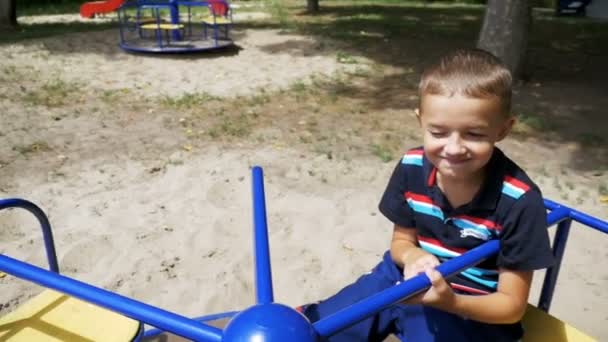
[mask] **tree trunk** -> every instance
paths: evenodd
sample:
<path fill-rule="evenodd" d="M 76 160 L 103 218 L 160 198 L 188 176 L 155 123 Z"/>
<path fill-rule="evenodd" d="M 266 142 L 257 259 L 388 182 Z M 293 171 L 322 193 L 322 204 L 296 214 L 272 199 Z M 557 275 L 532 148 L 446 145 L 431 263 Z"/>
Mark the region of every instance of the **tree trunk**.
<path fill-rule="evenodd" d="M 310 13 L 315 13 L 319 11 L 319 0 L 307 0 L 307 11 Z"/>
<path fill-rule="evenodd" d="M 0 0 L 0 30 L 10 29 L 17 26 L 16 13 L 16 0 Z"/>
<path fill-rule="evenodd" d="M 522 77 L 526 54 L 528 39 L 528 35 L 531 22 L 531 7 L 527 0 L 488 0 L 483 24 L 477 45 L 478 48 L 491 52 L 502 60 L 512 72 L 514 77 L 518 79 Z"/>

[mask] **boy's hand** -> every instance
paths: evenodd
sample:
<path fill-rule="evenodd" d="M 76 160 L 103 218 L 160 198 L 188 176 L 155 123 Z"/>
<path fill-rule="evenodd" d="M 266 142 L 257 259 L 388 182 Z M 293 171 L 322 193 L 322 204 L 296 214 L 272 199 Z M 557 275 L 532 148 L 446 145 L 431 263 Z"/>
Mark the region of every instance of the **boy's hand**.
<path fill-rule="evenodd" d="M 435 269 L 428 269 L 424 272 L 430 280 L 432 285 L 425 293 L 421 294 L 420 303 L 426 305 L 435 307 L 441 309 L 451 308 L 453 306 L 454 298 L 454 293 L 450 285 L 445 280 L 439 271 Z"/>
<path fill-rule="evenodd" d="M 404 265 L 403 274 L 405 280 L 411 279 L 421 273 L 423 273 L 427 270 L 433 269 L 440 264 L 439 260 L 433 255 L 420 249 L 412 250 L 402 260 Z"/>
<path fill-rule="evenodd" d="M 419 248 L 409 250 L 402 258 L 402 261 L 404 265 L 403 274 L 404 281 L 406 281 L 422 273 L 424 273 L 428 270 L 434 270 L 434 268 L 440 264 L 439 260 L 433 255 Z M 403 302 L 406 304 L 421 304 L 425 293 L 421 293 L 411 297 Z"/>

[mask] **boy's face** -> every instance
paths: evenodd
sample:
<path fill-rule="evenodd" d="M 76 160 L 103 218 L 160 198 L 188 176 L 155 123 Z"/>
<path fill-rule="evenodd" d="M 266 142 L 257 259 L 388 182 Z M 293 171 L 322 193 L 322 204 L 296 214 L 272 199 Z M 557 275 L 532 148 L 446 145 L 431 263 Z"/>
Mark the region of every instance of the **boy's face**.
<path fill-rule="evenodd" d="M 428 159 L 433 163 L 442 179 L 463 180 L 474 180 L 482 175 L 483 169 L 492 156 L 494 144 L 504 138 L 509 132 L 515 120 L 504 115 L 499 99 L 488 99 L 470 98 L 459 95 L 452 96 L 430 95 L 422 96 L 421 107 L 418 117 L 423 130 L 424 142 L 424 149 Z"/>

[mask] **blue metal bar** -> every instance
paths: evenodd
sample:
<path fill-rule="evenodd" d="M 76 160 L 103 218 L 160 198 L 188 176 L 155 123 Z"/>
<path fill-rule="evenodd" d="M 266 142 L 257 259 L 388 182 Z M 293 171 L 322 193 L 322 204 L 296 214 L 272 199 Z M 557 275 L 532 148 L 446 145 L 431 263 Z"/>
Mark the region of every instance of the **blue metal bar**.
<path fill-rule="evenodd" d="M 555 208 L 560 207 L 562 206 L 558 203 L 551 200 L 545 198 L 544 200 L 544 204 L 547 209 L 552 210 L 557 209 Z"/>
<path fill-rule="evenodd" d="M 581 212 L 575 210 L 571 210 L 570 217 L 574 220 L 580 223 L 598 230 L 603 233 L 608 234 L 608 222 L 601 220 Z"/>
<path fill-rule="evenodd" d="M 264 188 L 263 177 L 263 172 L 262 168 L 258 166 L 254 166 L 252 170 L 253 200 L 254 218 L 255 276 L 257 303 L 262 304 L 272 303 L 274 301 L 273 296 L 272 275 L 271 270 L 268 233 L 267 226 Z"/>
<path fill-rule="evenodd" d="M 231 311 L 229 312 L 225 312 L 221 313 L 213 314 L 192 318 L 192 320 L 199 322 L 205 322 L 210 321 L 227 318 L 231 318 L 240 312 L 238 311 Z M 158 329 L 153 328 L 145 331 L 142 336 L 145 340 L 145 338 L 155 337 L 167 331 Z"/>
<path fill-rule="evenodd" d="M 538 308 L 546 312 L 549 310 L 554 292 L 562 261 L 571 224 L 572 221 L 570 220 L 561 221 L 558 225 L 553 244 L 553 252 L 555 260 L 555 264 L 546 271 L 544 280 L 538 305 Z M 556 209 L 557 211 L 561 209 Z"/>
<path fill-rule="evenodd" d="M 26 200 L 16 198 L 0 199 L 0 210 L 8 208 L 21 208 L 27 210 L 35 216 L 39 222 L 42 230 L 45 246 L 47 258 L 49 265 L 49 269 L 55 273 L 59 273 L 59 269 L 51 226 L 49 221 L 44 211 L 34 204 Z"/>
<path fill-rule="evenodd" d="M 18 277 L 61 292 L 111 310 L 125 315 L 131 318 L 165 330 L 194 341 L 201 341 L 220 342 L 222 338 L 222 330 L 190 319 L 111 292 L 40 268 L 4 255 L 0 253 L 0 270 Z"/>
<path fill-rule="evenodd" d="M 552 211 L 547 215 L 547 222 L 549 226 L 558 223 L 558 227 L 553 242 L 553 252 L 555 259 L 555 265 L 546 271 L 538 304 L 538 308 L 547 312 L 550 307 L 561 265 L 572 221 L 573 220 L 604 233 L 608 233 L 608 222 L 599 219 L 573 209 L 553 201 L 544 199 L 545 207 Z"/>
<path fill-rule="evenodd" d="M 551 226 L 560 222 L 564 220 L 566 220 L 570 218 L 570 212 L 567 208 L 559 207 L 554 210 L 548 213 L 547 218 L 547 226 Z"/>
<path fill-rule="evenodd" d="M 171 23 L 174 24 L 178 24 L 180 23 L 179 12 L 178 4 L 176 0 L 169 0 L 169 4 L 171 5 L 170 9 Z M 173 32 L 171 32 L 173 40 L 177 41 L 181 40 L 181 36 L 178 30 L 170 30 Z"/>
<path fill-rule="evenodd" d="M 403 300 L 410 296 L 427 289 L 431 284 L 427 276 L 423 274 L 410 279 L 352 305 L 314 323 L 313 327 L 321 337 L 328 337 L 335 333 L 352 325 L 380 311 L 390 305 Z M 438 266 L 437 270 L 446 278 L 476 264 L 498 252 L 500 244 L 498 240 L 493 240 L 487 242 L 482 245 L 471 250 L 457 258 L 452 259 L 445 262 Z"/>
<path fill-rule="evenodd" d="M 573 220 L 604 233 L 608 234 L 608 222 L 589 215 L 568 207 L 553 201 L 546 199 L 544 201 L 545 205 L 548 209 L 553 210 L 561 208 L 565 209 L 569 211 L 569 215 Z"/>

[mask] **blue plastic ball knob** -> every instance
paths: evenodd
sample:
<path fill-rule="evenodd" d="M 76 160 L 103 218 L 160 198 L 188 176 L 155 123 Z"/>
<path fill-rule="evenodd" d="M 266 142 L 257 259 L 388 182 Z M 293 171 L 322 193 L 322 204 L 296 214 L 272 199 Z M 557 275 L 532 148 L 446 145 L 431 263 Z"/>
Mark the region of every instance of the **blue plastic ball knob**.
<path fill-rule="evenodd" d="M 282 304 L 274 303 L 269 304 L 255 305 L 235 315 L 224 329 L 222 342 L 229 342 L 312 342 L 320 340 L 311 324 L 306 317 L 292 308 Z"/>

